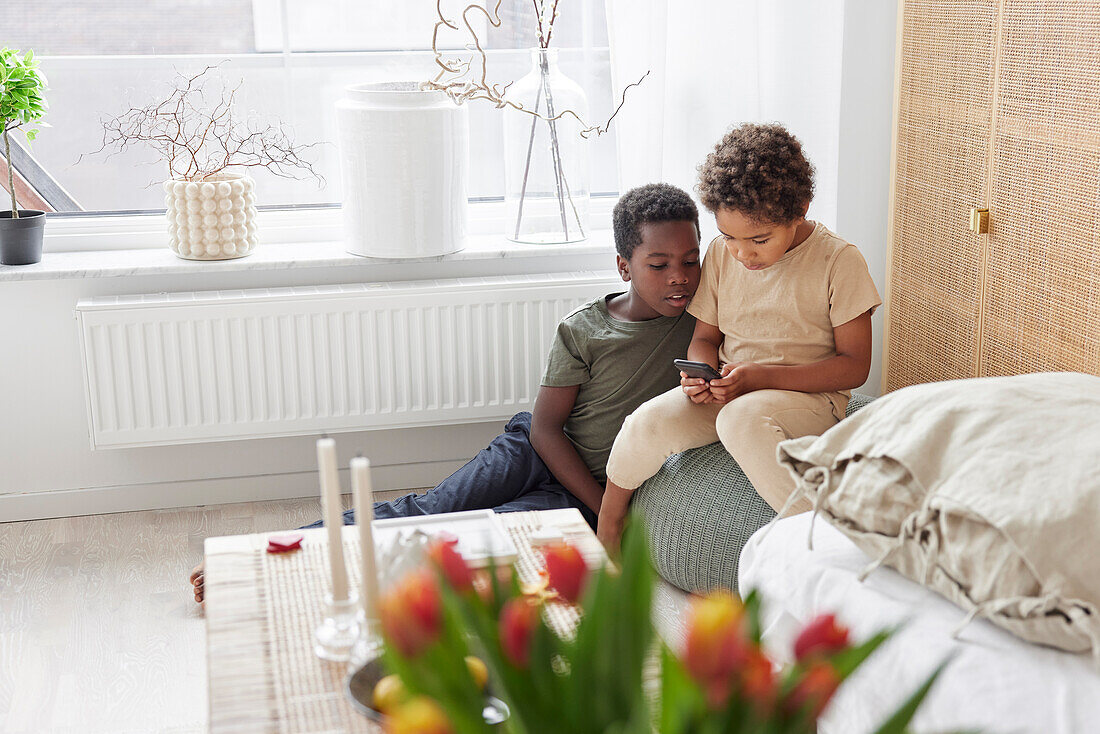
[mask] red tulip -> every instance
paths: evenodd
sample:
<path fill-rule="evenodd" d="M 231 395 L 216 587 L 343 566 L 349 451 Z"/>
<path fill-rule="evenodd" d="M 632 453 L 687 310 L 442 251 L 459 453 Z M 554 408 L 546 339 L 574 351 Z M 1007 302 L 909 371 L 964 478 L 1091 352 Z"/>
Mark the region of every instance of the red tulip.
<path fill-rule="evenodd" d="M 409 574 L 391 590 L 382 596 L 379 606 L 379 612 L 385 637 L 406 657 L 415 657 L 431 644 L 437 640 L 441 632 L 442 615 L 440 591 L 434 574 L 426 568 Z"/>
<path fill-rule="evenodd" d="M 752 647 L 741 671 L 741 690 L 745 698 L 750 701 L 757 712 L 763 716 L 771 709 L 776 697 L 778 685 L 771 660 L 758 648 Z"/>
<path fill-rule="evenodd" d="M 557 591 L 561 598 L 570 603 L 576 604 L 580 598 L 587 580 L 588 572 L 588 565 L 575 546 L 564 543 L 554 543 L 543 550 L 549 582 L 549 586 Z"/>
<path fill-rule="evenodd" d="M 801 680 L 799 680 L 785 702 L 784 707 L 787 711 L 792 713 L 803 709 L 808 710 L 815 721 L 820 716 L 840 684 L 840 676 L 832 665 L 825 661 L 818 660 L 811 663 Z"/>
<path fill-rule="evenodd" d="M 450 586 L 458 592 L 464 592 L 472 589 L 472 573 L 464 558 L 455 549 L 454 544 L 438 538 L 430 544 L 427 551 L 427 555 L 434 565 L 440 570 Z"/>
<path fill-rule="evenodd" d="M 403 704 L 384 719 L 384 726 L 387 734 L 451 734 L 453 730 L 444 712 L 436 702 L 429 698 L 422 696 L 417 696 Z"/>
<path fill-rule="evenodd" d="M 796 660 L 801 661 L 812 655 L 821 655 L 826 656 L 847 648 L 849 634 L 848 629 L 837 624 L 834 614 L 824 614 L 817 617 L 807 625 L 799 635 L 794 644 L 794 652 Z"/>
<path fill-rule="evenodd" d="M 727 592 L 715 592 L 695 602 L 688 628 L 683 662 L 689 673 L 703 688 L 712 706 L 721 706 L 728 697 L 735 680 L 735 673 L 744 666 L 753 649 L 745 633 L 744 610 L 740 601 Z"/>
<path fill-rule="evenodd" d="M 526 669 L 529 663 L 531 642 L 535 627 L 538 621 L 539 606 L 524 598 L 520 597 L 508 600 L 503 607 L 499 623 L 499 632 L 503 654 L 512 665 L 520 669 Z"/>

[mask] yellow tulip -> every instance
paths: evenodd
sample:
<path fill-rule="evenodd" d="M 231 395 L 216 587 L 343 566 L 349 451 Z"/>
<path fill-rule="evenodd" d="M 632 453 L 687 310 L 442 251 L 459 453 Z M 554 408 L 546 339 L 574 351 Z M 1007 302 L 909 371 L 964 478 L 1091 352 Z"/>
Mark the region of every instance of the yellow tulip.
<path fill-rule="evenodd" d="M 390 715 L 385 719 L 385 731 L 389 734 L 453 734 L 453 730 L 445 713 L 436 702 L 427 697 L 417 696 L 400 706 Z"/>

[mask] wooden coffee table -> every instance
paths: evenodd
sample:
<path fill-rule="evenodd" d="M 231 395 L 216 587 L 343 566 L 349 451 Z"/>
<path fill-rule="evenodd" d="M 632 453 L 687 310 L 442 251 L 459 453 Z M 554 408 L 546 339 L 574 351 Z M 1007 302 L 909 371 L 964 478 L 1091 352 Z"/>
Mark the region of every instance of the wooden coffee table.
<path fill-rule="evenodd" d="M 206 618 L 210 732 L 284 732 L 298 734 L 345 732 L 381 732 L 380 728 L 355 711 L 343 694 L 347 665 L 324 661 L 314 656 L 312 634 L 322 615 L 322 599 L 328 580 L 325 530 L 301 530 L 305 537 L 300 551 L 284 554 L 266 554 L 268 533 L 210 538 L 205 542 L 205 614 Z M 529 543 L 530 533 L 541 526 L 554 526 L 579 548 L 591 567 L 601 566 L 607 559 L 603 549 L 577 509 L 500 514 L 500 518 L 520 552 L 515 567 L 521 581 L 536 582 L 543 562 Z M 357 591 L 360 557 L 357 528 L 344 527 L 343 539 L 352 589 Z M 551 604 L 547 610 L 549 624 L 560 633 L 568 633 L 577 621 L 576 611 L 564 604 Z"/>

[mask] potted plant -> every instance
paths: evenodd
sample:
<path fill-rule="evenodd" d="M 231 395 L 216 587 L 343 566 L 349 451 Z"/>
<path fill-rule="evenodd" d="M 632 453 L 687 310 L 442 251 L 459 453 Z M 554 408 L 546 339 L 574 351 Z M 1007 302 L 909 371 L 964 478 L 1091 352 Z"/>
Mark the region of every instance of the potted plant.
<path fill-rule="evenodd" d="M 238 258 L 250 254 L 258 243 L 254 179 L 237 169 L 262 168 L 279 177 L 298 179 L 308 177 L 324 181 L 303 154 L 320 143 L 296 146 L 283 124 L 263 122 L 254 117 L 238 119 L 235 101 L 240 85 L 230 88 L 223 86 L 219 95 L 207 88 L 207 74 L 218 67 L 209 66 L 193 76 L 178 75 L 168 94 L 161 100 L 105 120 L 103 144 L 97 153 L 111 147 L 121 151 L 135 144 L 143 144 L 160 153 L 168 168 L 168 179 L 163 182 L 170 248 L 178 257 L 195 260 L 218 260 Z"/>
<path fill-rule="evenodd" d="M 7 265 L 33 264 L 41 260 L 45 213 L 38 210 L 19 210 L 16 198 L 9 134 L 20 128 L 35 123 L 46 126 L 43 120 L 47 106 L 43 96 L 46 89 L 46 78 L 38 69 L 38 62 L 29 49 L 26 53 L 6 48 L 0 49 L 0 115 L 11 207 L 9 211 L 0 212 L 0 263 Z M 28 141 L 34 140 L 39 130 L 28 127 L 23 130 Z"/>

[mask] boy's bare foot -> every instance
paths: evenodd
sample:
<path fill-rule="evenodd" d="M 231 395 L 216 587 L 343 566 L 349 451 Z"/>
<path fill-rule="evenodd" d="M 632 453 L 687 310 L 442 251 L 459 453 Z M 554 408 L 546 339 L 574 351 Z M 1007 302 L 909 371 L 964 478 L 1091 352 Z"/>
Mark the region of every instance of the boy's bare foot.
<path fill-rule="evenodd" d="M 192 572 L 190 576 L 190 581 L 193 586 L 193 592 L 196 603 L 202 603 L 204 599 L 204 564 L 200 563 Z"/>

